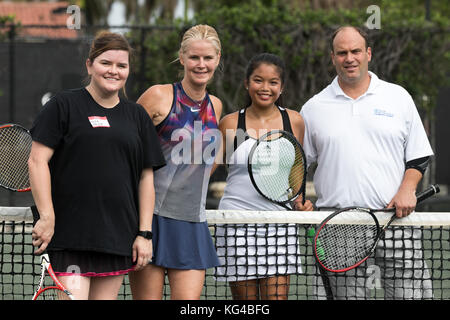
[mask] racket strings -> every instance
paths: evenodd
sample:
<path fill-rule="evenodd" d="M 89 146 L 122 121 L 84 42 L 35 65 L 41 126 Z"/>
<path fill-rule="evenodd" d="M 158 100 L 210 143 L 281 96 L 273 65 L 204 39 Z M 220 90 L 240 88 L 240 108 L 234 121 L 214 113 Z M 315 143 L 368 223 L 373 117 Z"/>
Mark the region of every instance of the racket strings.
<path fill-rule="evenodd" d="M 333 270 L 341 270 L 353 266 L 365 258 L 373 247 L 375 243 L 378 233 L 378 228 L 375 224 L 369 225 L 335 224 L 326 224 L 320 231 L 317 238 L 316 244 L 320 262 L 327 268 Z"/>
<path fill-rule="evenodd" d="M 28 161 L 31 149 L 32 139 L 28 133 L 15 127 L 7 127 L 0 130 L 0 184 L 9 188 L 16 190 L 26 189 L 29 188 Z"/>
<path fill-rule="evenodd" d="M 290 137 L 278 133 L 266 136 L 265 140 L 261 141 L 255 149 L 251 160 L 253 177 L 261 192 L 271 200 L 279 202 L 287 201 L 295 197 L 299 192 L 303 184 L 305 173 L 305 166 L 303 154 L 297 144 L 290 140 Z"/>

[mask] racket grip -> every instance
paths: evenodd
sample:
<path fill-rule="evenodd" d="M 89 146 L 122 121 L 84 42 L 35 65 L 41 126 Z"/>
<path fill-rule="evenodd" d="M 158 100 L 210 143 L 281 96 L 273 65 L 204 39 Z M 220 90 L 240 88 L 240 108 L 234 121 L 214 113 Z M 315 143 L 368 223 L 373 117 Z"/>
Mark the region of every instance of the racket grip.
<path fill-rule="evenodd" d="M 316 251 L 319 258 L 319 259 L 323 260 L 325 255 L 324 256 L 324 251 L 320 244 L 320 241 L 317 241 L 316 246 Z M 307 232 L 307 236 L 308 240 L 312 243 L 314 243 L 315 229 L 314 227 L 310 227 Z"/>
<path fill-rule="evenodd" d="M 315 231 L 314 227 L 310 227 L 307 232 L 307 237 L 310 242 L 313 243 L 315 232 Z"/>
<path fill-rule="evenodd" d="M 33 219 L 33 228 L 37 222 L 40 218 L 40 215 L 38 210 L 36 206 L 34 205 L 33 204 L 30 208 L 32 213 Z"/>
<path fill-rule="evenodd" d="M 416 195 L 417 199 L 417 202 L 420 202 L 440 192 L 440 188 L 439 185 L 436 184 L 431 186 L 425 190 L 421 192 Z"/>

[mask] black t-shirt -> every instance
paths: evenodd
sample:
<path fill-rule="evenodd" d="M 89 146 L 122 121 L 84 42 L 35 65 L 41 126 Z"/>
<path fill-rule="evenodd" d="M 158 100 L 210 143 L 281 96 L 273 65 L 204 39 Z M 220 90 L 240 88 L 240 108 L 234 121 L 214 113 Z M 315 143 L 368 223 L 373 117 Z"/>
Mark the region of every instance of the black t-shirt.
<path fill-rule="evenodd" d="M 51 175 L 52 198 L 55 211 L 55 232 L 48 249 L 66 249 L 96 251 L 121 255 L 130 256 L 133 242 L 139 228 L 139 205 L 138 188 L 143 168 L 156 168 L 163 166 L 165 162 L 152 121 L 142 106 L 123 99 L 114 108 L 108 109 L 97 104 L 87 90 L 83 88 L 63 92 L 52 98 L 37 116 L 31 131 L 34 140 L 54 149 L 54 154 L 49 164 Z"/>

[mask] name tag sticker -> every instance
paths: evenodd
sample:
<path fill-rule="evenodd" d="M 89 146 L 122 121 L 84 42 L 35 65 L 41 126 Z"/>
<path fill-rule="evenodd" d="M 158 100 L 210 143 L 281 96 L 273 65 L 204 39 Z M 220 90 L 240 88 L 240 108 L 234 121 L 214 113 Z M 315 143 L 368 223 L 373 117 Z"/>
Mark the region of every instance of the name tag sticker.
<path fill-rule="evenodd" d="M 106 116 L 104 117 L 94 116 L 88 117 L 88 118 L 93 128 L 99 128 L 101 127 L 105 128 L 109 128 L 110 126 Z"/>

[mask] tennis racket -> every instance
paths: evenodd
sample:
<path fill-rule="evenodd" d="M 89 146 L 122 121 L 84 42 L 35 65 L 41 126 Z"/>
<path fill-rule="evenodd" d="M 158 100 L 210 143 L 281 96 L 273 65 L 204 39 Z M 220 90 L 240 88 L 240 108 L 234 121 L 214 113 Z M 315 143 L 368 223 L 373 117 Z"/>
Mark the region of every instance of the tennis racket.
<path fill-rule="evenodd" d="M 321 222 L 314 236 L 314 256 L 321 267 L 326 270 L 337 273 L 344 272 L 355 268 L 368 259 L 372 254 L 385 231 L 396 219 L 395 208 L 383 209 L 376 210 L 372 209 L 356 207 L 348 207 L 334 212 Z M 417 194 L 417 201 L 418 203 L 432 196 L 440 191 L 439 185 L 432 185 L 421 193 Z M 381 226 L 376 216 L 375 212 L 395 212 L 384 226 Z M 338 223 L 347 217 L 358 220 L 353 224 L 346 224 Z"/>
<path fill-rule="evenodd" d="M 28 170 L 28 159 L 30 154 L 32 142 L 32 137 L 28 130 L 17 124 L 4 124 L 0 126 L 0 186 L 12 191 L 21 192 L 25 192 L 30 191 L 30 184 Z"/>
<path fill-rule="evenodd" d="M 49 260 L 48 254 L 41 254 L 41 275 L 38 287 L 32 299 L 33 300 L 74 300 L 73 296 L 60 282 L 55 275 Z M 45 282 L 51 282 L 51 285 L 45 286 Z M 47 279 L 50 277 L 51 281 Z"/>
<path fill-rule="evenodd" d="M 292 202 L 301 194 L 304 205 L 305 199 L 307 168 L 307 163 L 304 151 L 295 136 L 288 132 L 281 130 L 272 130 L 261 136 L 251 148 L 248 159 L 248 172 L 253 185 L 259 194 L 270 201 L 279 205 L 288 210 L 293 210 Z M 319 267 L 320 275 L 322 279 L 328 300 L 332 300 L 333 298 L 328 278 Z M 308 228 L 308 234 L 314 234 L 314 227 Z"/>
<path fill-rule="evenodd" d="M 307 169 L 305 154 L 300 144 L 297 140 L 291 133 L 281 130 L 272 130 L 261 136 L 252 147 L 249 154 L 248 161 L 248 170 L 251 181 L 257 191 L 265 198 L 289 210 L 292 210 L 292 203 L 301 193 L 303 196 L 303 204 L 305 200 L 305 189 Z"/>
<path fill-rule="evenodd" d="M 74 300 L 73 296 L 60 282 L 57 278 L 52 268 L 48 254 L 46 253 L 41 255 L 41 274 L 39 282 L 38 287 L 33 296 L 32 300 Z M 39 213 L 36 207 L 32 205 L 31 209 L 33 218 L 33 228 L 40 217 Z M 46 283 L 50 283 L 50 285 L 45 285 Z"/>

